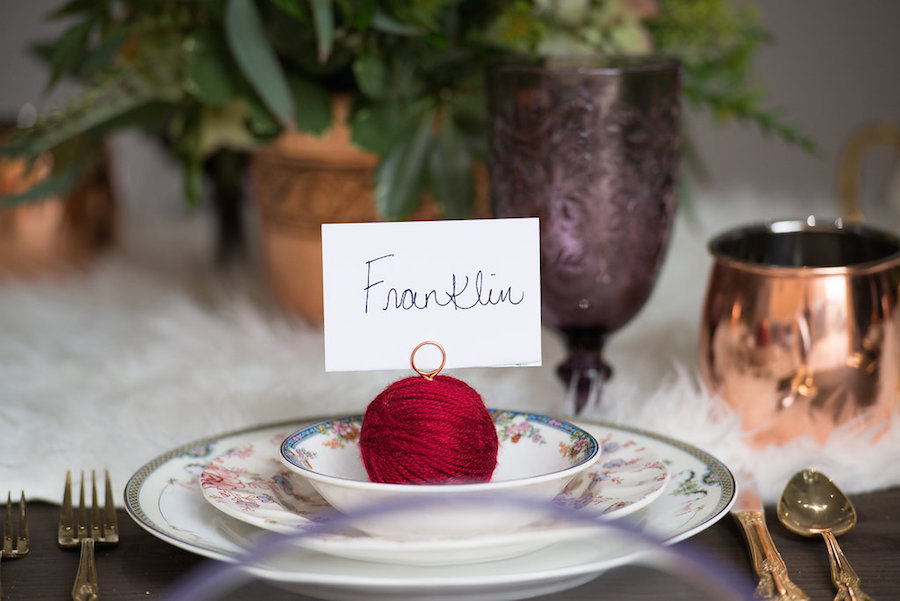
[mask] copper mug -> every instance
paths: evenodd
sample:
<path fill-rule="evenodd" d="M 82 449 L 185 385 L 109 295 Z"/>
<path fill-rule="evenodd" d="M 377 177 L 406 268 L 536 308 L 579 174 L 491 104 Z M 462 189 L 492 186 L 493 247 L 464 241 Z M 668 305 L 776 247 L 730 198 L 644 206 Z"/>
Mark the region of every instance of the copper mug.
<path fill-rule="evenodd" d="M 836 428 L 851 422 L 873 435 L 885 429 L 900 402 L 900 238 L 860 223 L 821 222 L 811 219 L 749 225 L 723 233 L 710 241 L 709 249 L 714 258 L 702 314 L 700 345 L 700 371 L 707 386 L 740 412 L 745 435 L 752 444 L 783 444 L 802 435 L 823 443 Z"/>

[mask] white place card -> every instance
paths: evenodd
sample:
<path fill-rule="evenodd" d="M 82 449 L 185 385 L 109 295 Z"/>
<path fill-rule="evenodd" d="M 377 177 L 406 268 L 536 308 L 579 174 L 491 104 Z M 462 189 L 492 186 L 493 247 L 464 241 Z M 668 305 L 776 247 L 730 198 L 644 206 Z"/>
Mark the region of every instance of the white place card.
<path fill-rule="evenodd" d="M 389 369 L 410 369 L 410 355 L 420 342 L 435 341 L 446 350 L 446 368 L 541 364 L 539 219 L 535 218 L 493 219 L 336 224 L 322 225 L 325 359 L 325 371 L 355 371 Z M 417 352 L 416 365 L 423 369 L 435 368 L 441 359 L 431 360 L 423 348 L 421 357 Z"/>

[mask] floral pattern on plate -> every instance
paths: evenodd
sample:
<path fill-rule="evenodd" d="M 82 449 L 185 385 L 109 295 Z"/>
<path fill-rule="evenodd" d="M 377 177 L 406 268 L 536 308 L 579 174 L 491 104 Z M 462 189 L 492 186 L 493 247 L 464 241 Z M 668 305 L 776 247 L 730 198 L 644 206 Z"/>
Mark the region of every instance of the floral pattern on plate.
<path fill-rule="evenodd" d="M 600 541 L 585 546 L 562 541 L 510 559 L 465 565 L 419 566 L 359 561 L 299 548 L 265 560 L 249 569 L 256 576 L 303 593 L 326 598 L 353 597 L 384 601 L 433 595 L 438 580 L 442 599 L 470 600 L 475 593 L 484 597 L 512 599 L 564 590 L 593 579 L 601 572 L 632 560 L 636 551 L 628 546 Z M 180 548 L 221 561 L 234 561 L 264 536 L 266 531 L 232 518 L 206 502 L 199 486 L 200 475 L 209 462 L 231 449 L 295 430 L 314 420 L 259 426 L 187 443 L 153 459 L 136 471 L 125 487 L 126 510 L 139 525 L 158 538 Z M 672 473 L 661 497 L 630 516 L 633 523 L 669 544 L 690 538 L 725 517 L 735 501 L 735 478 L 724 464 L 704 451 L 675 439 L 624 426 L 584 420 L 577 422 L 600 440 L 609 434 L 630 438 L 655 450 Z"/>
<path fill-rule="evenodd" d="M 281 442 L 287 434 L 279 432 L 228 451 L 210 462 L 199 478 L 205 499 L 223 512 L 242 521 L 273 531 L 291 533 L 296 529 L 327 518 L 332 509 L 302 476 L 286 470 L 277 458 Z M 668 470 L 653 450 L 632 438 L 610 431 L 599 442 L 603 447 L 601 458 L 584 476 L 572 481 L 556 499 L 561 505 L 580 509 L 584 508 L 611 518 L 622 517 L 647 505 L 662 493 L 668 480 Z M 469 549 L 469 558 L 480 561 L 508 556 L 514 552 L 526 552 L 560 539 L 566 529 L 559 518 L 547 518 L 510 535 L 469 537 L 453 544 L 425 541 L 416 544 L 371 537 L 350 528 L 336 534 L 317 534 L 308 545 L 322 552 L 375 561 L 418 563 L 460 562 L 464 550 Z M 450 545 L 457 553 L 448 553 Z"/>
<path fill-rule="evenodd" d="M 513 443 L 518 443 L 524 436 L 525 440 L 540 445 L 546 444 L 546 440 L 541 435 L 540 430 L 528 421 L 524 420 L 514 421 L 515 414 L 511 413 L 502 412 L 494 415 L 494 421 L 497 428 L 498 437 L 500 441 L 504 441 L 508 440 Z"/>
<path fill-rule="evenodd" d="M 622 517 L 648 504 L 660 495 L 669 479 L 669 469 L 644 443 L 609 432 L 598 441 L 602 449 L 601 457 L 592 468 L 571 481 L 557 498 L 557 502 L 569 507 L 588 509 L 593 512 L 614 517 Z"/>
<path fill-rule="evenodd" d="M 280 432 L 271 436 L 236 447 L 210 461 L 200 476 L 200 485 L 204 495 L 212 504 L 231 516 L 265 528 L 289 532 L 296 528 L 321 518 L 322 510 L 330 510 L 330 506 L 302 479 L 283 466 L 277 455 L 277 449 L 287 434 Z"/>

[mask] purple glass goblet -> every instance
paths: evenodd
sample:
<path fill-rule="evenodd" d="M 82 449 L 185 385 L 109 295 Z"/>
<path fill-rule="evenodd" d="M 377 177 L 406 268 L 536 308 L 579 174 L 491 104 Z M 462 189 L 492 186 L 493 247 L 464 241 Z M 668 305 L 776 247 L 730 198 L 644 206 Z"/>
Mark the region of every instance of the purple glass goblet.
<path fill-rule="evenodd" d="M 567 387 L 567 412 L 585 414 L 599 401 L 601 385 L 613 372 L 602 356 L 605 340 L 639 313 L 652 290 L 667 249 L 676 206 L 676 189 L 681 146 L 680 67 L 676 61 L 663 59 L 565 57 L 537 63 L 503 63 L 492 68 L 489 76 L 491 201 L 495 217 L 540 217 L 542 320 L 562 334 L 569 355 L 556 371 Z"/>

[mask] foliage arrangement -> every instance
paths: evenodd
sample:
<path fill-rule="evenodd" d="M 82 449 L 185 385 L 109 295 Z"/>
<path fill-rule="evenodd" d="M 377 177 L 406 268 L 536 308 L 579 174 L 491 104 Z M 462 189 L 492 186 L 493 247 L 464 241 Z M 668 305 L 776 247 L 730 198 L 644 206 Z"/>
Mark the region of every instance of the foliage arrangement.
<path fill-rule="evenodd" d="M 751 59 L 768 38 L 751 7 L 726 0 L 366 0 L 69 0 L 47 18 L 67 21 L 67 28 L 50 44 L 36 48 L 50 66 L 49 88 L 67 77 L 81 82 L 80 93 L 41 117 L 3 150 L 32 156 L 79 140 L 88 144 L 117 129 L 137 126 L 162 139 L 184 167 L 185 197 L 197 203 L 206 173 L 223 173 L 242 154 L 292 128 L 320 134 L 331 125 L 330 96 L 347 92 L 355 99 L 349 119 L 354 143 L 380 156 L 374 191 L 378 208 L 387 218 L 401 218 L 415 209 L 424 191 L 430 192 L 448 217 L 468 216 L 473 195 L 473 163 L 486 160 L 485 68 L 493 59 L 509 54 L 607 53 L 666 54 L 679 58 L 684 66 L 684 98 L 721 121 L 742 120 L 809 150 L 813 145 L 778 112 L 765 107 L 765 93 L 750 80 Z M 74 159 L 39 189 L 7 202 L 23 201 L 69 185 L 88 153 L 73 152 Z"/>

